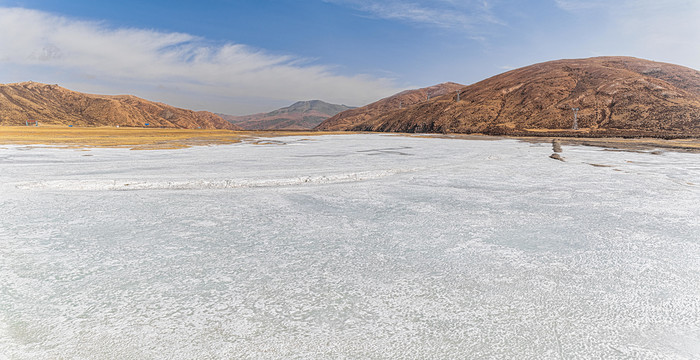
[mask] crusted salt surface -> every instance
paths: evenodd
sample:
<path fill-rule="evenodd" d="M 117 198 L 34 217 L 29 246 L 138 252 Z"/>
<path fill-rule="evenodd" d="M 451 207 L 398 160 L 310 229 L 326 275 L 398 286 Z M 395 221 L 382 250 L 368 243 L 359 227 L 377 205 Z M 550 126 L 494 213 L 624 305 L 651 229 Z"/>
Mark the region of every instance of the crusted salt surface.
<path fill-rule="evenodd" d="M 77 190 L 181 190 L 224 189 L 289 186 L 309 184 L 331 184 L 371 180 L 402 173 L 413 171 L 412 169 L 389 169 L 349 173 L 330 174 L 315 176 L 300 176 L 291 178 L 269 179 L 229 179 L 217 180 L 199 179 L 160 181 L 152 180 L 91 180 L 61 180 L 28 182 L 16 184 L 17 189 L 44 189 Z"/>
<path fill-rule="evenodd" d="M 511 141 L 474 141 L 369 135 L 316 137 L 301 143 L 294 137 L 276 139 L 299 146 L 241 144 L 167 151 L 131 152 L 121 149 L 93 149 L 89 158 L 73 150 L 0 148 L 0 355 L 12 359 L 97 358 L 686 358 L 700 358 L 700 195 L 698 154 L 665 153 L 661 155 L 604 151 L 588 147 L 563 147 L 566 163 L 550 161 L 551 145 Z M 201 184 L 191 178 L 222 185 L 231 180 L 283 185 L 172 189 L 162 184 Z M 116 191 L 105 184 L 136 179 L 153 187 L 134 191 Z M 323 179 L 310 186 L 298 179 Z"/>

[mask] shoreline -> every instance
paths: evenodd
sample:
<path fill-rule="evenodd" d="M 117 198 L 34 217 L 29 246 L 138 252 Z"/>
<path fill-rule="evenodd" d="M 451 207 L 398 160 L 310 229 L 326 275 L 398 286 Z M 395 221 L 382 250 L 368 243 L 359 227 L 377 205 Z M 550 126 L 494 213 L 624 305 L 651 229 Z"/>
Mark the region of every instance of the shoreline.
<path fill-rule="evenodd" d="M 186 148 L 194 146 L 202 146 L 231 144 L 246 141 L 256 143 L 256 139 L 265 137 L 338 135 L 359 134 L 379 134 L 414 137 L 427 137 L 472 140 L 486 140 L 513 139 L 533 143 L 549 143 L 556 139 L 563 145 L 575 145 L 600 147 L 624 151 L 646 151 L 656 149 L 684 152 L 700 153 L 700 138 L 663 139 L 650 137 L 631 138 L 613 137 L 561 137 L 554 134 L 550 136 L 524 136 L 465 134 L 402 133 L 384 132 L 359 132 L 299 130 L 258 130 L 238 131 L 218 129 L 198 129 L 107 127 L 76 127 L 42 126 L 38 127 L 26 126 L 0 126 L 0 145 L 44 145 L 77 148 L 101 147 L 106 148 L 130 148 L 134 150 L 157 150 Z"/>
<path fill-rule="evenodd" d="M 563 145 L 574 145 L 600 147 L 622 151 L 646 151 L 659 149 L 682 152 L 700 153 L 700 139 L 694 139 L 690 138 L 682 139 L 635 138 L 622 138 L 618 137 L 604 138 L 580 138 L 558 137 L 544 138 L 546 137 L 512 137 L 512 138 L 531 143 L 551 143 L 555 138 Z"/>
<path fill-rule="evenodd" d="M 438 134 L 388 133 L 399 135 L 421 137 L 428 137 L 469 140 L 481 140 L 490 141 L 504 139 L 512 139 L 530 143 L 550 143 L 556 139 L 563 145 L 574 145 L 599 147 L 613 149 L 623 151 L 647 151 L 657 149 L 682 152 L 700 153 L 700 138 L 667 139 L 663 139 L 648 137 L 632 138 L 612 137 L 603 138 L 601 137 L 570 137 L 548 136 L 522 136 L 500 135 L 466 134 Z"/>

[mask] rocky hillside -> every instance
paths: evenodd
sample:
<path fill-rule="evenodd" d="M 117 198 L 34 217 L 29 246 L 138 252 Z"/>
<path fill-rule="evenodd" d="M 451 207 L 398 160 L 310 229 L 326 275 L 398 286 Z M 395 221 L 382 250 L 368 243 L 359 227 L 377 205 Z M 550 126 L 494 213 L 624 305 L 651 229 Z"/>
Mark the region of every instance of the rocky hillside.
<path fill-rule="evenodd" d="M 327 103 L 319 100 L 313 100 L 309 101 L 300 101 L 289 106 L 268 113 L 264 113 L 242 116 L 237 116 L 218 114 L 230 122 L 247 130 L 307 130 L 312 129 L 328 118 L 341 112 L 352 108 L 347 106 Z"/>
<path fill-rule="evenodd" d="M 321 130 L 333 131 L 342 130 L 349 130 L 357 125 L 370 121 L 397 110 L 408 108 L 416 104 L 427 102 L 431 99 L 442 95 L 454 93 L 458 90 L 464 87 L 464 85 L 448 82 L 429 87 L 405 91 L 383 99 L 362 107 L 349 110 L 340 113 L 330 118 L 319 125 L 316 129 Z"/>
<path fill-rule="evenodd" d="M 40 124 L 53 125 L 98 126 L 125 126 L 142 127 L 146 125 L 157 127 L 177 128 L 240 129 L 211 112 L 186 110 L 159 103 L 148 101 L 134 96 L 124 95 L 114 96 L 86 94 L 69 90 L 56 85 L 49 85 L 32 82 L 11 84 L 0 84 L 0 125 L 25 125 L 26 121 L 38 120 Z"/>
<path fill-rule="evenodd" d="M 459 102 L 455 92 L 404 108 L 382 113 L 365 112 L 354 117 L 349 121 L 329 126 L 338 116 L 319 126 L 339 130 L 506 134 L 527 135 L 548 134 L 600 136 L 700 136 L 700 72 L 681 66 L 627 57 L 597 57 L 595 58 L 554 61 L 532 65 L 504 73 L 463 88 L 459 91 Z M 574 119 L 572 108 L 578 108 L 578 130 L 572 130 Z"/>

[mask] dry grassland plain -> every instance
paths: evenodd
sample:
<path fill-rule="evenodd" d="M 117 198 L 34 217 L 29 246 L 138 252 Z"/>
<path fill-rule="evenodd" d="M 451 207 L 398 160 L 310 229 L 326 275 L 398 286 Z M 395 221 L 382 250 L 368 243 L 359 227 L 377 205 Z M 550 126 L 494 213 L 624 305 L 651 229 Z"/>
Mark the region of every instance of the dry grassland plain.
<path fill-rule="evenodd" d="M 191 129 L 132 128 L 99 127 L 91 128 L 65 127 L 1 126 L 0 131 L 0 145 L 46 145 L 66 147 L 90 147 L 129 148 L 135 150 L 152 150 L 185 148 L 193 146 L 207 145 L 230 144 L 245 141 L 251 141 L 255 142 L 257 138 L 293 135 L 301 136 L 330 134 L 321 132 L 279 131 L 242 131 Z"/>
<path fill-rule="evenodd" d="M 338 134 L 349 134 L 353 132 L 295 131 L 242 131 L 191 129 L 88 127 L 40 126 L 0 126 L 0 145 L 45 145 L 74 148 L 88 147 L 129 148 L 133 150 L 153 150 L 174 149 L 210 145 L 229 144 L 245 141 L 256 143 L 260 142 L 259 138 L 287 136 L 312 136 Z M 582 138 L 562 138 L 561 143 L 568 145 L 584 145 L 625 150 L 641 150 L 657 148 L 680 151 L 700 152 L 700 139 L 681 139 L 669 140 L 646 138 L 633 139 L 613 138 Z M 447 135 L 386 133 L 402 136 L 424 136 L 474 140 L 494 140 L 500 138 L 508 138 L 507 136 L 497 137 L 492 136 L 455 134 Z M 530 142 L 551 142 L 554 137 L 511 137 Z"/>

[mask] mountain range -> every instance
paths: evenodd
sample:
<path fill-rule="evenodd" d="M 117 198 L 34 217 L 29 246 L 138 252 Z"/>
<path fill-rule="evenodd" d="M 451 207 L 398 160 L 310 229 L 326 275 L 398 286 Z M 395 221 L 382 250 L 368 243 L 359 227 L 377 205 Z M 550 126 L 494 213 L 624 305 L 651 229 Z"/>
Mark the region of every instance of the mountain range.
<path fill-rule="evenodd" d="M 323 130 L 455 133 L 469 133 L 527 135 L 536 135 L 544 132 L 578 136 L 681 136 L 700 135 L 700 72 L 682 66 L 628 57 L 596 57 L 594 58 L 550 61 L 513 70 L 459 89 L 459 94 L 453 91 L 409 106 L 401 106 L 388 98 L 363 107 L 341 113 L 323 122 L 316 129 Z M 574 130 L 574 109 L 577 109 L 576 120 L 579 130 Z"/>
<path fill-rule="evenodd" d="M 411 133 L 476 133 L 496 135 L 624 136 L 700 137 L 700 72 L 683 66 L 628 57 L 595 57 L 584 59 L 557 60 L 528 66 L 503 73 L 468 86 L 450 82 L 419 89 L 405 91 L 359 108 L 330 104 L 319 100 L 301 101 L 271 112 L 244 116 L 220 115 L 205 111 L 192 111 L 127 95 L 94 95 L 72 91 L 59 86 L 28 82 L 0 85 L 0 125 L 22 125 L 35 121 L 48 125 L 160 127 L 172 128 L 300 130 L 406 132 Z"/>
<path fill-rule="evenodd" d="M 241 129 L 209 111 L 195 111 L 178 108 L 161 103 L 153 102 L 129 95 L 94 95 L 72 91 L 56 85 L 50 85 L 32 82 L 0 84 L 0 125 L 24 125 L 28 122 L 38 121 L 40 124 L 55 125 L 94 126 L 123 126 L 140 127 L 147 126 L 171 128 L 193 128 L 239 130 Z"/>
<path fill-rule="evenodd" d="M 308 101 L 299 101 L 289 106 L 271 112 L 240 116 L 217 114 L 226 120 L 246 130 L 308 130 L 312 129 L 328 118 L 341 112 L 353 108 L 345 105 L 332 104 L 318 100 L 312 100 Z"/>

